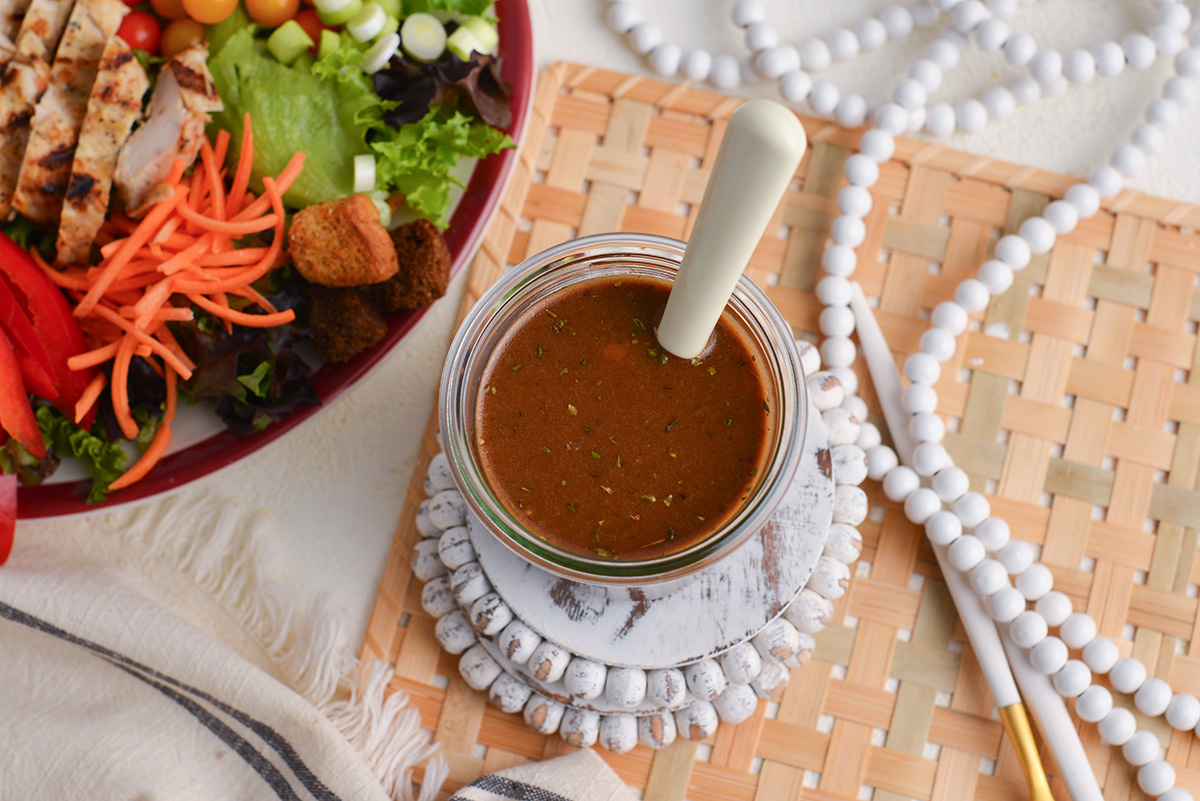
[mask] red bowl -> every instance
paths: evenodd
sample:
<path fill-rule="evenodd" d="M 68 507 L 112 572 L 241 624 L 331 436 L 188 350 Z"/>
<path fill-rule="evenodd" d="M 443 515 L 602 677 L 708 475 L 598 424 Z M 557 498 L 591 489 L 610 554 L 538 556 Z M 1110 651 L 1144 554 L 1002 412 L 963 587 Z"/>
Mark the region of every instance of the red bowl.
<path fill-rule="evenodd" d="M 300 406 L 289 417 L 252 436 L 243 439 L 224 431 L 163 458 L 147 477 L 131 487 L 113 493 L 104 504 L 89 504 L 85 502 L 91 480 L 51 483 L 18 489 L 19 518 L 32 519 L 78 514 L 141 500 L 176 488 L 217 471 L 257 451 L 301 425 L 360 380 L 408 335 L 424 314 L 425 309 L 391 315 L 387 334 L 380 343 L 345 363 L 322 366 L 313 376 L 313 383 L 324 407 Z M 451 275 L 457 275 L 473 255 L 500 200 L 509 175 L 519 155 L 517 150 L 506 150 L 478 162 L 445 233 L 453 257 Z M 534 78 L 531 22 L 525 0 L 496 0 L 495 11 L 499 20 L 500 54 L 503 58 L 502 75 L 513 87 L 510 99 L 514 119 L 507 132 L 519 143 L 526 124 Z"/>

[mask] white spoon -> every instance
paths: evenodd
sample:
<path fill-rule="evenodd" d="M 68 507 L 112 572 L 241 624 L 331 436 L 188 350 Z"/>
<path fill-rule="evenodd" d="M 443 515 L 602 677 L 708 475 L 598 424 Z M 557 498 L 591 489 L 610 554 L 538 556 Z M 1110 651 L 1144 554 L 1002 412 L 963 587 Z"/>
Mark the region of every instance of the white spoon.
<path fill-rule="evenodd" d="M 776 102 L 758 99 L 741 105 L 731 116 L 686 249 L 657 332 L 660 344 L 676 356 L 693 359 L 702 352 L 721 314 L 781 198 L 790 183 L 806 150 L 806 134 L 795 113 Z"/>

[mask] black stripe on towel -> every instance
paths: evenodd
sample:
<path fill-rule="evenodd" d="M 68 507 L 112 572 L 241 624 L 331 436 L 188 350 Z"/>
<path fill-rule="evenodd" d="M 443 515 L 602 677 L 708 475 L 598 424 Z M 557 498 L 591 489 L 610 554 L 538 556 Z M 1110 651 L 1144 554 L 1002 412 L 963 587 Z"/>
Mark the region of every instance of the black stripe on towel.
<path fill-rule="evenodd" d="M 153 679 L 204 701 L 226 713 L 256 734 L 276 752 L 306 790 L 318 801 L 341 801 L 340 797 L 324 785 L 315 775 L 287 740 L 268 725 L 214 697 L 110 649 L 61 629 L 24 611 L 0 602 L 0 617 L 89 650 L 117 666 L 123 666 L 142 675 L 143 680 Z M 258 767 L 248 762 L 253 769 Z M 254 748 L 248 742 L 247 747 Z"/>
<path fill-rule="evenodd" d="M 259 750 L 225 723 L 196 702 L 164 684 L 148 677 L 136 670 L 115 660 L 106 659 L 110 664 L 156 689 L 189 713 L 200 723 L 241 757 L 245 763 L 261 776 L 263 780 L 282 801 L 300 801 L 298 797 L 286 779 L 275 765 Z"/>
<path fill-rule="evenodd" d="M 488 775 L 470 783 L 465 789 L 475 789 L 492 794 L 501 799 L 511 799 L 515 801 L 573 801 L 565 797 L 537 786 L 516 781 L 496 775 Z M 470 801 L 469 797 L 462 796 L 455 794 L 449 801 Z"/>

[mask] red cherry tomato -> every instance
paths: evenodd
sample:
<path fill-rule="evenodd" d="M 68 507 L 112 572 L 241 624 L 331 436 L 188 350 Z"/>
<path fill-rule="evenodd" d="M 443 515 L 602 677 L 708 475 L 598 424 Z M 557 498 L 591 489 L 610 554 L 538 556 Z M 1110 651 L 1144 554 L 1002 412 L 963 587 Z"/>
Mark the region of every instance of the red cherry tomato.
<path fill-rule="evenodd" d="M 130 7 L 134 7 L 140 4 L 141 0 L 124 0 L 125 5 Z"/>
<path fill-rule="evenodd" d="M 128 43 L 131 47 L 142 50 L 152 55 L 159 54 L 161 38 L 161 30 L 157 21 L 151 14 L 140 11 L 131 11 L 124 18 L 118 30 L 118 35 Z"/>
<path fill-rule="evenodd" d="M 310 50 L 315 53 L 320 42 L 321 31 L 330 28 L 322 23 L 316 10 L 308 8 L 299 12 L 294 18 L 297 23 L 302 27 L 315 44 Z"/>

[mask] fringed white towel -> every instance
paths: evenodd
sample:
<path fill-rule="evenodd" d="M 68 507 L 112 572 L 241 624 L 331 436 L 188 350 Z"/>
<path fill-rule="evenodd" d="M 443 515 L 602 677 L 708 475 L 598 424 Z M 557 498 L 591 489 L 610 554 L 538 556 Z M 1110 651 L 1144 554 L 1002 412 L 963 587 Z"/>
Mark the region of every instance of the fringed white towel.
<path fill-rule="evenodd" d="M 294 610 L 289 596 L 271 576 L 256 528 L 236 506 L 207 496 L 176 497 L 138 512 L 19 527 L 14 555 L 0 570 L 0 769 L 0 799 L 101 799 L 378 800 L 411 798 L 413 767 L 428 760 L 420 798 L 433 799 L 447 770 L 401 693 L 383 699 L 391 669 L 380 663 L 359 670 L 339 616 L 315 603 L 305 612 Z"/>
<path fill-rule="evenodd" d="M 584 749 L 555 759 L 513 767 L 481 778 L 459 789 L 449 801 L 635 801 L 636 797 L 603 760 L 592 749 Z"/>

